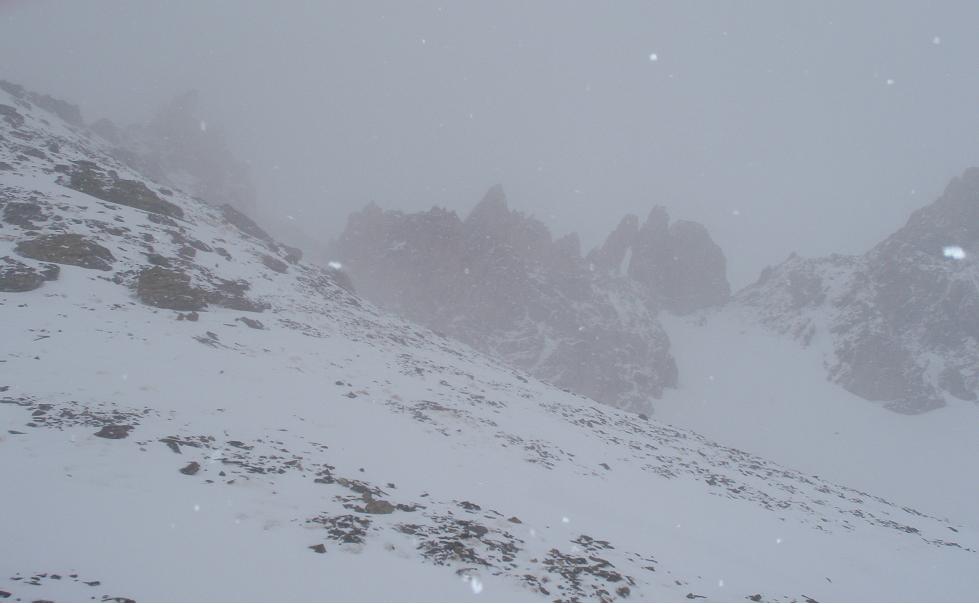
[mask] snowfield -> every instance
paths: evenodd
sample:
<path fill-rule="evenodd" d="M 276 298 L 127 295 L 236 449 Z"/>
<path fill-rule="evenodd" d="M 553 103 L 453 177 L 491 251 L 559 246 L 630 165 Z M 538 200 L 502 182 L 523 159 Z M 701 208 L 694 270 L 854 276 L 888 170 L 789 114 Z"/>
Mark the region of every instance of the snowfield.
<path fill-rule="evenodd" d="M 6 600 L 452 600 L 719 600 L 723 601 L 970 600 L 979 592 L 976 528 L 947 510 L 926 509 L 871 494 L 860 473 L 840 474 L 843 486 L 644 417 L 603 406 L 528 377 L 458 343 L 382 313 L 345 289 L 342 272 L 305 265 L 213 206 L 159 186 L 110 158 L 105 143 L 7 90 L 0 92 L 0 257 L 40 272 L 51 260 L 24 257 L 27 241 L 60 258 L 58 276 L 28 291 L 0 292 L 0 483 L 4 491 L 0 527 L 0 595 Z M 144 190 L 124 181 L 141 182 L 168 215 L 98 198 L 77 190 Z M 147 275 L 187 276 L 178 302 L 149 291 Z M 43 237 L 75 233 L 112 255 L 73 240 Z M 167 309 L 149 304 L 201 304 L 200 311 Z M 95 258 L 109 264 L 107 271 L 77 265 Z M 813 445 L 800 434 L 797 447 Z"/>

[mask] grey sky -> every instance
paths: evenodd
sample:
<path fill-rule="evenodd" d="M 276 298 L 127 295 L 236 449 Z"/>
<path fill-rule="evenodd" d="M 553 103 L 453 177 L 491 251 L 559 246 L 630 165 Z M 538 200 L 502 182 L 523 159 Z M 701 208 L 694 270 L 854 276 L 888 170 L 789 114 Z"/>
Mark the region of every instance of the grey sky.
<path fill-rule="evenodd" d="M 536 214 L 557 234 L 579 231 L 587 248 L 599 242 L 627 211 L 644 216 L 654 204 L 665 205 L 674 217 L 703 221 L 726 252 L 733 285 L 743 285 L 794 250 L 807 255 L 861 251 L 902 224 L 910 211 L 936 196 L 950 177 L 979 162 L 979 9 L 975 2 L 615 2 L 287 2 L 121 1 L 55 2 L 0 2 L 0 77 L 79 103 L 88 121 L 105 115 L 121 123 L 143 120 L 172 95 L 192 87 L 201 90 L 210 122 L 224 125 L 238 155 L 252 164 L 265 214 L 325 240 L 341 231 L 347 214 L 373 199 L 386 208 L 425 209 L 437 203 L 466 212 L 492 183 L 502 182 L 514 208 Z"/>

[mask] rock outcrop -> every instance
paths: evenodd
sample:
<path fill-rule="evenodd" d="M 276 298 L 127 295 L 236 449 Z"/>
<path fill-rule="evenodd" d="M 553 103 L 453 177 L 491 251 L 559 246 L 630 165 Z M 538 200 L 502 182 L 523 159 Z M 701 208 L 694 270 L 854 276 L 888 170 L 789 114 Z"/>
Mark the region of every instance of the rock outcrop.
<path fill-rule="evenodd" d="M 826 360 L 830 378 L 861 398 L 884 403 L 888 408 L 905 413 L 919 413 L 945 405 L 948 396 L 973 401 L 979 399 L 979 264 L 975 261 L 979 248 L 979 169 L 972 168 L 950 183 L 938 201 L 913 213 L 906 225 L 864 255 L 806 259 L 793 256 L 778 266 L 766 270 L 755 284 L 738 293 L 737 299 L 764 323 L 807 344 L 820 337 L 829 341 L 833 352 Z"/>
<path fill-rule="evenodd" d="M 685 313 L 724 302 L 730 292 L 724 272 L 725 259 L 703 228 L 693 223 L 670 223 L 664 210 L 657 208 L 641 229 L 637 217 L 627 216 L 603 245 L 583 259 L 576 234 L 554 240 L 542 222 L 509 208 L 501 186 L 493 186 L 463 221 L 456 213 L 439 208 L 413 214 L 382 210 L 373 203 L 351 217 L 333 252 L 349 269 L 359 292 L 377 304 L 464 341 L 562 387 L 615 406 L 641 412 L 649 411 L 652 400 L 677 383 L 677 366 L 669 351 L 669 339 L 656 317 L 661 307 Z"/>

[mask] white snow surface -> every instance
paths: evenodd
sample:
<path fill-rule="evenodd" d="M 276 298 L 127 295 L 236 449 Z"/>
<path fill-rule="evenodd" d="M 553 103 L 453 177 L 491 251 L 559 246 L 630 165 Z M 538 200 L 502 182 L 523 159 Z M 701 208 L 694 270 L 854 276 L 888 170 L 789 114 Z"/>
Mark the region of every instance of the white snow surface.
<path fill-rule="evenodd" d="M 441 601 L 584 600 L 766 600 L 969 600 L 979 591 L 976 529 L 942 511 L 917 509 L 812 476 L 684 430 L 594 403 L 525 376 L 469 348 L 382 313 L 340 288 L 316 268 L 296 263 L 277 273 L 260 260 L 270 249 L 224 222 L 219 211 L 177 191 L 168 199 L 185 210 L 178 226 L 197 241 L 227 249 L 232 259 L 201 250 L 193 261 L 226 279 L 247 279 L 251 297 L 271 305 L 264 313 L 250 313 L 211 306 L 194 321 L 140 303 L 131 289 L 151 236 L 155 253 L 174 258 L 179 246 L 143 211 L 98 200 L 59 184 L 54 166 L 83 158 L 161 189 L 110 159 L 101 142 L 0 91 L 0 104 L 15 107 L 24 124 L 0 121 L 3 198 L 30 200 L 61 220 L 46 220 L 36 231 L 85 233 L 109 249 L 116 259 L 110 272 L 62 264 L 59 278 L 27 293 L 0 293 L 0 483 L 4 490 L 0 530 L 0 588 L 13 600 L 130 598 L 157 601 L 437 600 Z M 16 257 L 15 243 L 33 235 L 7 222 L 0 225 L 0 256 Z M 125 439 L 96 437 L 107 424 L 133 426 Z M 39 149 L 52 140 L 59 144 L 39 157 L 21 153 L 24 145 Z M 726 374 L 721 368 L 709 368 L 720 389 Z M 261 330 L 244 325 L 241 316 L 261 321 Z"/>
<path fill-rule="evenodd" d="M 855 485 L 931 513 L 950 516 L 979 528 L 979 481 L 972 478 L 979 455 L 979 408 L 975 403 L 950 399 L 946 406 L 921 415 L 898 414 L 850 393 L 827 379 L 823 362 L 832 355 L 832 344 L 825 330 L 817 329 L 808 348 L 790 337 L 764 328 L 750 312 L 733 305 L 692 318 L 660 317 L 671 338 L 671 350 L 682 370 L 678 389 L 668 391 L 657 405 L 657 419 L 688 428 L 714 439 L 843 484 Z"/>

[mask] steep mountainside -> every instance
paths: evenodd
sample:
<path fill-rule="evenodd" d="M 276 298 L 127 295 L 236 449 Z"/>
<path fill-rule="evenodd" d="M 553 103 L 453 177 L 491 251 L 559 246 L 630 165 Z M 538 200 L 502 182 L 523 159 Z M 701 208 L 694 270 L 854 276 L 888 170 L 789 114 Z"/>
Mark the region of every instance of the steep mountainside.
<path fill-rule="evenodd" d="M 233 156 L 220 129 L 207 123 L 200 115 L 200 99 L 197 91 L 190 91 L 173 98 L 146 124 L 120 126 L 105 118 L 92 123 L 91 130 L 110 143 L 109 152 L 121 161 L 136 168 L 143 174 L 162 184 L 181 189 L 212 203 L 229 204 L 241 210 L 250 211 L 255 208 L 256 198 L 247 165 Z"/>
<path fill-rule="evenodd" d="M 656 317 L 661 307 L 684 313 L 724 302 L 729 294 L 723 255 L 700 225 L 681 221 L 670 225 L 665 211 L 658 207 L 641 227 L 636 216 L 627 217 L 601 248 L 583 258 L 575 234 L 555 240 L 540 221 L 508 208 L 502 189 L 497 185 L 463 221 L 455 213 L 438 208 L 417 214 L 383 211 L 374 204 L 351 216 L 347 228 L 335 246 L 334 255 L 348 268 L 359 291 L 375 303 L 458 339 L 560 386 L 620 408 L 649 413 L 652 400 L 677 383 L 677 367 L 669 352 L 669 340 Z"/>
<path fill-rule="evenodd" d="M 906 225 L 864 255 L 806 259 L 795 256 L 764 272 L 758 282 L 736 294 L 736 303 L 750 310 L 765 324 L 808 345 L 818 333 L 832 342 L 824 359 L 830 379 L 864 399 L 884 402 L 888 408 L 905 413 L 919 413 L 943 406 L 949 397 L 976 402 L 979 391 L 979 281 L 979 168 L 973 168 L 951 182 L 938 200 L 913 214 Z"/>
<path fill-rule="evenodd" d="M 690 433 L 597 404 L 517 373 L 472 349 L 380 312 L 349 291 L 340 272 L 306 266 L 244 217 L 161 186 L 113 158 L 105 142 L 33 103 L 0 90 L 0 420 L 0 483 L 5 489 L 0 523 L 0 597 L 16 600 L 513 600 L 520 599 L 793 601 L 830 599 L 965 600 L 979 591 L 977 534 L 972 528 L 799 472 Z"/>

